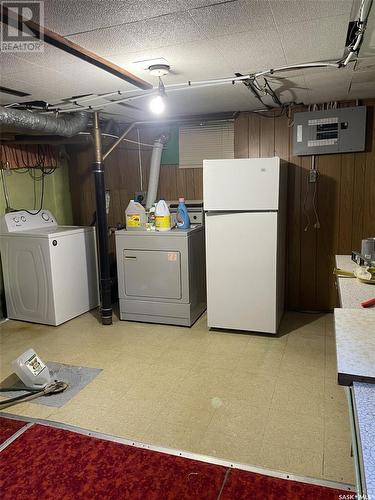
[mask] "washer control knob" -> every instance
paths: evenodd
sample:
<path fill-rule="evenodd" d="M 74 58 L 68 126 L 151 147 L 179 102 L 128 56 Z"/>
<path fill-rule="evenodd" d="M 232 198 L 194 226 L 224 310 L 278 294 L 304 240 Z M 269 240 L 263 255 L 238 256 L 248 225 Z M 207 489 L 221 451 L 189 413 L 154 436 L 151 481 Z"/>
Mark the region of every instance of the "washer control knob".
<path fill-rule="evenodd" d="M 20 222 L 19 216 L 18 218 L 17 216 L 13 218 L 13 220 L 16 224 Z"/>
<path fill-rule="evenodd" d="M 21 220 L 22 222 L 26 222 L 26 217 L 25 216 L 21 216 Z"/>
<path fill-rule="evenodd" d="M 49 216 L 48 213 L 44 212 L 42 212 L 41 216 L 44 221 L 48 221 L 49 220 Z"/>

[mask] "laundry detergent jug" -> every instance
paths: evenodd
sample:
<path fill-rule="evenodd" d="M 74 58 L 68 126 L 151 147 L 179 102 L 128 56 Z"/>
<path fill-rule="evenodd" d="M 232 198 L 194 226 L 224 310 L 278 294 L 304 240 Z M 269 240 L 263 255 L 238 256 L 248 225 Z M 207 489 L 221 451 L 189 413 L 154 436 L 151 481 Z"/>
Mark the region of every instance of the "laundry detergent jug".
<path fill-rule="evenodd" d="M 171 218 L 169 209 L 167 203 L 162 199 L 156 204 L 155 215 L 155 225 L 157 231 L 169 231 L 171 228 Z"/>
<path fill-rule="evenodd" d="M 190 226 L 190 220 L 187 208 L 185 204 L 185 199 L 182 197 L 180 197 L 176 215 L 176 224 L 178 228 L 183 229 L 188 229 Z"/>
<path fill-rule="evenodd" d="M 139 203 L 131 199 L 125 212 L 126 218 L 126 230 L 144 230 L 146 226 L 146 215 L 145 208 Z"/>

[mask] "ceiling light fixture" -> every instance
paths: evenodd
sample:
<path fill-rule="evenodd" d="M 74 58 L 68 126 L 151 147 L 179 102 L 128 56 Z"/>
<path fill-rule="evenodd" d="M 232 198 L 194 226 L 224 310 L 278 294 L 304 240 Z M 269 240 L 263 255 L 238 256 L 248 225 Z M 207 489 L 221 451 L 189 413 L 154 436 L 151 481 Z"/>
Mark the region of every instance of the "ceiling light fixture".
<path fill-rule="evenodd" d="M 152 97 L 149 104 L 150 110 L 155 114 L 162 114 L 165 110 L 165 99 L 166 97 L 164 85 L 162 81 L 160 75 L 159 78 L 158 94 Z"/>
<path fill-rule="evenodd" d="M 151 75 L 159 77 L 166 76 L 170 71 L 170 66 L 167 64 L 163 64 L 159 63 L 161 64 L 153 64 L 148 67 L 148 69 Z"/>

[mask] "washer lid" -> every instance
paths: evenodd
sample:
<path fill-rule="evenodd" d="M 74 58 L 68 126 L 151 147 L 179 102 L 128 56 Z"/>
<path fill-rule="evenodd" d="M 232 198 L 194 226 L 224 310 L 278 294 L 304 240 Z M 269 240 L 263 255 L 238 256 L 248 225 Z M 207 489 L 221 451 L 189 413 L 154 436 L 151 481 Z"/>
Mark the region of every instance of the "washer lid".
<path fill-rule="evenodd" d="M 53 239 L 59 237 L 74 235 L 85 232 L 90 232 L 94 231 L 94 228 L 89 226 L 57 226 L 53 227 L 47 227 L 30 230 L 20 231 L 6 234 L 6 236 L 17 237 L 33 237 Z"/>

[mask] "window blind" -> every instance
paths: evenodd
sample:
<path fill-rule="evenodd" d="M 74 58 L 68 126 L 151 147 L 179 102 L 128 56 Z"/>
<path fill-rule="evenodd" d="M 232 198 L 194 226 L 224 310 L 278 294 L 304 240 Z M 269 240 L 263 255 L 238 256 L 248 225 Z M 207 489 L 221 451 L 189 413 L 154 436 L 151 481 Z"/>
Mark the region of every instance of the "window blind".
<path fill-rule="evenodd" d="M 225 122 L 211 123 L 200 126 L 183 126 L 179 128 L 179 168 L 203 168 L 203 160 L 208 159 L 229 159 L 234 158 L 234 122 Z"/>

